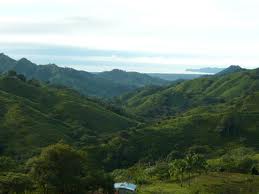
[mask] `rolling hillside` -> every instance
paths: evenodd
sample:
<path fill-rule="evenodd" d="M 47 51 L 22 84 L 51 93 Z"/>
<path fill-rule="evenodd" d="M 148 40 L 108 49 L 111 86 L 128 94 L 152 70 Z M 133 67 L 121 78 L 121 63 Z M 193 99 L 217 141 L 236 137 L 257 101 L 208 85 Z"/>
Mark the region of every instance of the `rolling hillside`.
<path fill-rule="evenodd" d="M 2 76 L 0 80 L 0 93 L 1 107 L 0 116 L 1 120 L 0 143 L 1 152 L 9 155 L 25 157 L 33 155 L 39 148 L 62 140 L 86 149 L 88 153 L 96 158 L 109 170 L 128 167 L 139 161 L 148 162 L 153 162 L 166 157 L 171 153 L 177 154 L 184 153 L 194 146 L 201 146 L 208 158 L 216 157 L 234 147 L 244 146 L 259 149 L 258 139 L 259 135 L 258 129 L 259 125 L 259 70 L 244 70 L 228 74 L 204 77 L 193 80 L 176 82 L 168 86 L 151 86 L 139 89 L 133 93 L 129 93 L 115 100 L 122 105 L 129 114 L 135 114 L 144 119 L 145 123 L 140 124 L 120 113 L 108 105 L 95 100 L 83 97 L 73 90 L 41 84 L 35 80 L 26 81 L 17 75 Z"/>
<path fill-rule="evenodd" d="M 0 152 L 18 157 L 26 157 L 26 155 L 31 155 L 39 148 L 63 140 L 72 143 L 81 142 L 86 144 L 92 139 L 96 142 L 100 136 L 118 131 L 136 125 L 135 121 L 112 111 L 96 101 L 83 97 L 76 92 L 65 88 L 58 88 L 46 85 L 42 85 L 35 81 L 27 81 L 21 80 L 15 76 L 1 76 L 0 81 Z"/>
<path fill-rule="evenodd" d="M 148 118 L 160 118 L 175 115 L 183 112 L 191 108 L 208 105 L 224 103 L 233 101 L 235 98 L 244 96 L 258 90 L 259 84 L 259 80 L 258 69 L 254 70 L 245 70 L 228 74 L 218 75 L 200 78 L 193 80 L 185 81 L 176 83 L 170 86 L 155 88 L 149 88 L 125 95 L 120 98 L 121 104 L 130 112 Z"/>
<path fill-rule="evenodd" d="M 109 145 L 108 148 L 115 148 L 112 153 L 121 152 L 120 162 L 125 164 L 131 165 L 139 161 L 154 162 L 162 158 L 166 158 L 171 152 L 176 157 L 181 157 L 181 153 L 186 153 L 190 149 L 195 149 L 198 147 L 209 158 L 217 157 L 226 152 L 234 148 L 243 147 L 249 147 L 258 150 L 259 146 L 258 140 L 259 136 L 259 71 L 256 69 L 222 75 L 196 79 L 191 81 L 184 81 L 168 87 L 148 88 L 123 96 L 120 100 L 126 102 L 125 106 L 128 111 L 140 115 L 148 121 L 145 125 L 138 126 L 135 130 L 130 131 L 126 137 L 121 135 L 114 137 L 114 146 Z M 116 149 L 120 145 L 119 150 Z"/>

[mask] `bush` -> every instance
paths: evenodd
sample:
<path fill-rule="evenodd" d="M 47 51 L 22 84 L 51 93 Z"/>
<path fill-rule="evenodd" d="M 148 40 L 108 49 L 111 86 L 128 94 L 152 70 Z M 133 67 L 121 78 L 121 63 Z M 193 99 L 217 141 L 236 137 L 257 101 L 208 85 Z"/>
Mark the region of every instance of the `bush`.
<path fill-rule="evenodd" d="M 169 164 L 165 162 L 158 162 L 155 166 L 155 168 L 153 172 L 155 177 L 156 177 L 160 180 L 166 180 L 170 178 L 169 169 Z"/>
<path fill-rule="evenodd" d="M 210 163 L 211 169 L 219 171 L 237 172 L 242 173 L 250 173 L 251 170 L 253 166 L 256 166 L 258 162 L 255 160 L 253 158 L 254 153 L 252 149 L 242 147 L 240 148 L 239 148 L 232 150 L 218 159 L 214 160 L 210 160 Z"/>

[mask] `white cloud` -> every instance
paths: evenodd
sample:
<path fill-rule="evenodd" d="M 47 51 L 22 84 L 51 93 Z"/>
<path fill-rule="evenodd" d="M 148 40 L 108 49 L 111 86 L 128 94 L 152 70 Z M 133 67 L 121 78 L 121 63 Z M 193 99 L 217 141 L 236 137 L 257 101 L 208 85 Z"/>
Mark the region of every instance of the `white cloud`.
<path fill-rule="evenodd" d="M 258 54 L 259 46 L 259 13 L 257 9 L 259 6 L 259 0 L 182 0 L 92 0 L 7 0 L 0 0 L 0 42 L 19 43 L 51 44 L 55 45 L 78 46 L 88 48 L 122 50 L 147 51 L 162 53 L 185 53 L 194 54 L 199 53 L 203 58 L 187 61 L 193 64 L 234 63 L 241 64 L 246 63 L 250 66 L 254 66 L 259 63 L 259 58 Z M 172 62 L 168 59 L 164 59 L 156 62 L 166 65 Z M 184 58 L 176 64 L 186 64 Z M 216 58 L 205 58 L 209 55 L 219 56 Z M 223 56 L 229 56 L 228 60 Z"/>

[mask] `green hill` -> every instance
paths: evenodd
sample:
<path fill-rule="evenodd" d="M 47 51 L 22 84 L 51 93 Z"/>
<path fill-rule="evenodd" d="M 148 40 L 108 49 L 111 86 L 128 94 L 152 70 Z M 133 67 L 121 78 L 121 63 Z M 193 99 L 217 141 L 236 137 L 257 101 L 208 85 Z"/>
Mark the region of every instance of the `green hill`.
<path fill-rule="evenodd" d="M 7 72 L 10 70 L 15 70 L 17 73 L 25 75 L 29 79 L 35 79 L 57 85 L 65 86 L 74 89 L 82 94 L 86 95 L 102 97 L 111 97 L 120 95 L 127 92 L 135 90 L 137 88 L 148 85 L 158 85 L 167 84 L 168 82 L 157 78 L 153 78 L 145 74 L 117 71 L 106 72 L 98 74 L 94 74 L 83 71 L 78 71 L 74 69 L 70 68 L 65 68 L 59 67 L 53 64 L 45 65 L 37 65 L 24 58 L 17 61 L 12 59 L 4 54 L 0 54 L 0 72 Z"/>
<path fill-rule="evenodd" d="M 179 154 L 186 153 L 191 147 L 200 147 L 210 157 L 217 157 L 231 149 L 237 147 L 251 147 L 255 149 L 259 149 L 258 139 L 259 135 L 259 72 L 257 68 L 256 70 L 248 70 L 220 76 L 212 76 L 188 81 L 184 81 L 168 87 L 149 88 L 125 95 L 119 99 L 121 103 L 126 102 L 125 108 L 130 112 L 140 115 L 148 121 L 145 125 L 139 126 L 125 135 L 121 133 L 114 137 L 113 141 L 107 146 L 111 153 L 121 153 L 119 161 L 121 165 L 125 164 L 130 165 L 140 160 L 148 162 L 157 160 L 162 158 L 166 158 L 168 154 L 173 153 Z M 118 156 L 112 160 L 115 161 Z"/>
<path fill-rule="evenodd" d="M 120 134 L 112 140 L 107 149 L 112 153 L 121 153 L 117 163 L 130 165 L 135 163 L 139 160 L 149 162 L 154 162 L 162 158 L 166 158 L 168 154 L 175 153 L 174 158 L 182 154 L 180 153 L 186 153 L 191 147 L 200 147 L 208 157 L 217 157 L 233 148 L 243 146 L 259 149 L 258 136 L 259 138 L 259 113 L 258 104 L 259 92 L 256 92 L 243 98 L 238 98 L 232 102 L 213 105 L 202 106 L 191 109 L 185 113 L 170 117 L 167 119 L 147 124 L 145 126 L 141 126 L 124 135 Z M 117 156 L 114 155 L 113 161 L 116 161 Z"/>
<path fill-rule="evenodd" d="M 259 124 L 259 70 L 244 70 L 227 74 L 204 77 L 192 80 L 175 82 L 167 86 L 148 86 L 126 94 L 114 100 L 125 108 L 126 113 L 104 102 L 84 97 L 75 91 L 62 87 L 56 87 L 46 84 L 41 84 L 35 80 L 25 81 L 22 76 L 10 74 L 0 77 L 0 152 L 23 159 L 31 156 L 42 147 L 62 140 L 85 149 L 90 157 L 96 158 L 108 170 L 113 170 L 117 168 L 125 168 L 133 165 L 138 162 L 149 163 L 154 163 L 158 160 L 164 159 L 170 156 L 177 158 L 191 150 L 202 152 L 206 157 L 211 159 L 220 157 L 234 148 L 249 147 L 258 150 Z M 145 123 L 138 123 L 129 117 L 127 113 L 134 114 L 144 119 Z"/>
<path fill-rule="evenodd" d="M 179 82 L 167 87 L 149 88 L 125 95 L 119 98 L 120 103 L 130 112 L 148 118 L 160 118 L 178 114 L 195 107 L 234 101 L 235 98 L 244 96 L 258 90 L 259 84 L 259 78 L 258 69 L 256 70 L 242 70 L 244 71 L 228 74 L 204 77 L 193 80 Z"/>
<path fill-rule="evenodd" d="M 26 155 L 30 155 L 40 147 L 55 143 L 62 140 L 72 143 L 81 142 L 87 144 L 88 139 L 93 139 L 97 142 L 99 137 L 108 134 L 136 125 L 136 122 L 126 117 L 113 112 L 109 106 L 105 106 L 97 101 L 83 97 L 76 92 L 65 88 L 59 88 L 40 84 L 35 81 L 23 81 L 14 76 L 1 76 L 0 81 L 0 152 L 6 154 L 18 157 L 26 157 Z"/>

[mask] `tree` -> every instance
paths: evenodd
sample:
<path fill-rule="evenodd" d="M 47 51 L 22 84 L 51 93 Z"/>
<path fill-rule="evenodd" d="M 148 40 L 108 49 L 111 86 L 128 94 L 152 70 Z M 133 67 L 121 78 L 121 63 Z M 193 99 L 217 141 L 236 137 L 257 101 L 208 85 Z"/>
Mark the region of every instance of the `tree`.
<path fill-rule="evenodd" d="M 86 172 L 84 155 L 80 152 L 75 150 L 68 145 L 61 143 L 49 146 L 43 149 L 40 156 L 34 158 L 29 161 L 28 164 L 31 174 L 34 179 L 42 189 L 44 193 L 51 189 L 58 193 L 62 194 L 71 193 L 81 193 L 79 192 L 85 184 L 83 179 L 87 172 Z"/>
<path fill-rule="evenodd" d="M 157 162 L 155 166 L 155 170 L 154 172 L 156 177 L 160 179 L 161 180 L 165 180 L 169 178 L 170 178 L 169 169 L 169 167 L 168 163 L 161 161 L 163 162 Z"/>
<path fill-rule="evenodd" d="M 112 193 L 111 189 L 113 186 L 113 180 L 101 170 L 96 165 L 92 160 L 88 159 L 86 153 L 81 152 L 74 149 L 70 146 L 63 143 L 56 143 L 58 144 L 51 145 L 43 149 L 40 155 L 29 160 L 27 164 L 31 174 L 33 178 L 40 188 L 44 194 L 48 193 L 50 191 L 56 193 L 62 194 L 81 193 L 85 193 L 89 191 L 95 191 L 101 189 L 107 193 Z"/>
<path fill-rule="evenodd" d="M 17 75 L 16 71 L 12 70 L 8 71 L 7 75 L 10 77 L 13 77 Z"/>
<path fill-rule="evenodd" d="M 183 186 L 183 182 L 184 174 L 187 168 L 187 162 L 183 159 L 176 159 L 178 160 L 173 160 L 169 165 L 169 173 L 171 177 L 174 177 L 180 181 L 181 185 L 181 187 Z"/>
<path fill-rule="evenodd" d="M 186 163 L 186 171 L 188 172 L 189 184 L 190 186 L 191 174 L 194 170 L 194 162 L 195 164 L 194 160 L 195 162 L 194 157 L 194 155 L 192 154 L 188 154 L 185 159 Z"/>
<path fill-rule="evenodd" d="M 257 162 L 256 161 L 253 157 L 253 156 L 255 153 L 253 149 L 244 147 L 240 147 L 235 149 L 234 149 L 225 154 L 221 157 L 221 168 L 225 169 L 226 171 L 235 172 L 245 173 L 249 173 L 252 167 L 256 165 Z"/>
<path fill-rule="evenodd" d="M 217 128 L 217 129 L 223 137 L 224 136 L 228 137 L 231 136 L 240 136 L 240 117 L 238 113 L 231 113 L 227 115 L 224 115 L 220 122 L 218 127 Z"/>
<path fill-rule="evenodd" d="M 251 169 L 251 173 L 254 177 L 254 175 L 259 175 L 259 173 L 256 167 L 254 166 L 253 165 Z"/>
<path fill-rule="evenodd" d="M 40 82 L 39 81 L 35 79 L 30 79 L 32 80 L 28 80 L 28 83 L 36 87 L 39 87 L 40 86 Z"/>
<path fill-rule="evenodd" d="M 186 165 L 187 163 L 186 171 L 188 172 L 189 180 L 189 186 L 190 184 L 191 178 L 191 174 L 197 172 L 198 172 L 200 175 L 203 170 L 206 170 L 207 164 L 206 160 L 205 159 L 202 155 L 198 154 L 191 153 L 189 154 L 185 157 Z"/>
<path fill-rule="evenodd" d="M 17 193 L 15 194 L 25 193 L 25 191 L 30 191 L 33 184 L 30 177 L 28 175 L 20 173 L 14 173 L 8 172 L 10 173 L 2 174 L 0 177 L 0 193 L 6 194 L 11 193 Z"/>
<path fill-rule="evenodd" d="M 17 76 L 18 80 L 19 78 L 20 80 L 25 82 L 26 81 L 26 77 L 22 74 L 18 74 Z"/>
<path fill-rule="evenodd" d="M 192 167 L 194 172 L 198 172 L 200 175 L 202 171 L 206 170 L 207 166 L 207 162 L 203 156 L 199 154 L 196 154 L 192 155 L 192 157 L 193 162 Z"/>
<path fill-rule="evenodd" d="M 103 193 L 112 194 L 114 193 L 114 186 L 113 188 L 114 183 L 113 179 L 109 174 L 105 174 L 104 172 L 99 174 L 99 178 L 97 180 L 98 184 L 96 185 L 100 187 L 98 188 L 102 188 L 103 192 Z"/>

